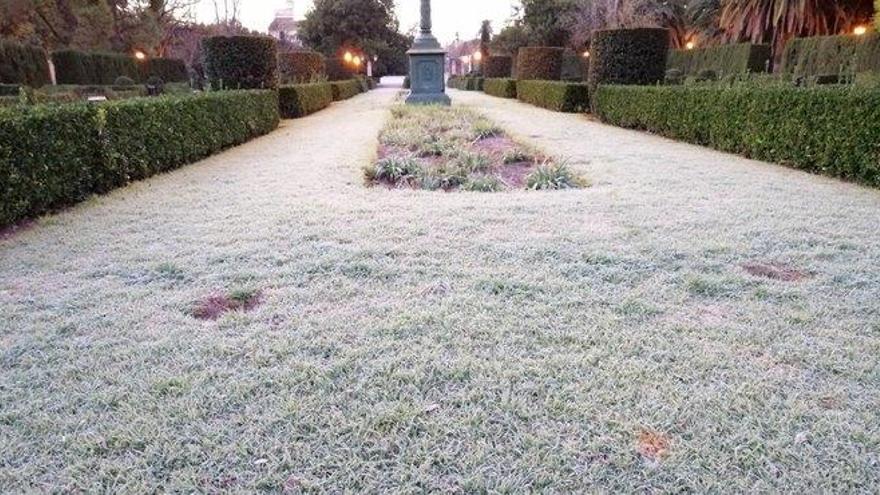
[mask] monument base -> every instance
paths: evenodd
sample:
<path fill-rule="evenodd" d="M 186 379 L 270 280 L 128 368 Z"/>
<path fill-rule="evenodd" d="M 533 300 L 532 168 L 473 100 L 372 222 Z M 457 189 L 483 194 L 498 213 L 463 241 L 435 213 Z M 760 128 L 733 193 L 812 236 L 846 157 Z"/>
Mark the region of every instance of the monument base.
<path fill-rule="evenodd" d="M 410 92 L 405 101 L 406 104 L 411 105 L 434 105 L 451 106 L 451 100 L 447 94 L 443 93 L 425 93 L 417 94 Z"/>
<path fill-rule="evenodd" d="M 413 48 L 408 52 L 410 63 L 410 77 L 411 91 L 406 100 L 406 104 L 417 105 L 451 105 L 451 100 L 445 93 L 445 79 L 444 74 L 446 53 L 439 45 L 434 38 L 429 35 L 425 35 L 417 40 Z"/>

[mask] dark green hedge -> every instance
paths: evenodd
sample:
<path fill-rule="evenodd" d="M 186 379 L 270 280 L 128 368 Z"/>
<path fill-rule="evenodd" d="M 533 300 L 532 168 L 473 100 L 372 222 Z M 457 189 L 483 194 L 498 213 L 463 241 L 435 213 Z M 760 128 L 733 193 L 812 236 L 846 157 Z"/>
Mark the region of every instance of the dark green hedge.
<path fill-rule="evenodd" d="M 579 83 L 556 81 L 538 81 L 534 80 L 526 81 L 517 82 L 517 97 L 520 101 L 559 112 L 583 112 L 588 111 L 590 103 L 588 85 L 584 83 Z"/>
<path fill-rule="evenodd" d="M 505 98 L 517 98 L 517 80 L 506 78 L 489 78 L 484 80 L 483 91 L 490 95 Z"/>
<path fill-rule="evenodd" d="M 797 38 L 790 40 L 787 44 L 783 54 L 782 73 L 790 77 L 811 77 L 834 75 L 845 75 L 866 72 L 880 72 L 880 34 L 872 33 L 862 36 L 849 35 Z"/>
<path fill-rule="evenodd" d="M 638 29 L 600 30 L 593 33 L 588 81 L 591 88 L 595 88 L 600 84 L 655 84 L 664 81 L 670 41 L 669 31 L 665 29 L 649 28 Z"/>
<path fill-rule="evenodd" d="M 352 80 L 330 82 L 333 96 L 333 101 L 339 101 L 351 98 L 361 93 L 363 89 L 359 80 L 354 79 Z"/>
<path fill-rule="evenodd" d="M 740 43 L 688 50 L 674 50 L 670 52 L 667 64 L 667 69 L 677 69 L 685 76 L 696 76 L 704 71 L 711 70 L 721 77 L 731 75 L 737 75 L 749 73 L 759 73 L 768 72 L 771 56 L 771 45 L 761 44 Z"/>
<path fill-rule="evenodd" d="M 485 78 L 508 78 L 512 77 L 513 59 L 511 56 L 496 55 L 488 56 L 484 63 L 483 74 Z"/>
<path fill-rule="evenodd" d="M 329 81 L 339 81 L 348 80 L 356 77 L 356 71 L 339 58 L 330 58 L 326 60 L 326 70 Z"/>
<path fill-rule="evenodd" d="M 280 113 L 283 118 L 296 118 L 303 117 L 316 112 L 329 106 L 333 101 L 333 91 L 331 83 L 309 83 L 311 84 L 291 85 L 282 86 L 278 89 L 279 97 Z"/>
<path fill-rule="evenodd" d="M 278 100 L 274 91 L 205 93 L 200 96 L 172 96 L 107 103 L 102 105 L 72 104 L 57 106 L 40 106 L 0 110 L 0 192 L 5 200 L 0 203 L 0 226 L 76 203 L 94 193 L 101 193 L 142 178 L 189 163 L 273 130 L 278 124 Z"/>
<path fill-rule="evenodd" d="M 108 53 L 94 53 L 75 50 L 60 50 L 52 54 L 53 63 L 55 67 L 57 83 L 63 85 L 113 85 L 119 77 L 126 77 L 138 82 L 145 82 L 151 77 L 160 77 L 165 83 L 176 82 L 187 82 L 189 79 L 185 63 L 181 60 L 164 58 L 150 58 L 143 61 L 139 61 L 128 55 Z"/>
<path fill-rule="evenodd" d="M 880 89 L 827 87 L 801 88 L 792 87 L 658 86 L 645 87 L 601 86 L 595 98 L 596 113 L 606 122 L 625 127 L 647 130 L 670 137 L 757 159 L 780 163 L 804 170 L 855 180 L 880 187 Z"/>
<path fill-rule="evenodd" d="M 279 71 L 282 84 L 300 84 L 318 82 L 322 78 L 326 77 L 326 58 L 321 54 L 316 52 L 306 51 L 297 51 L 279 54 Z"/>
<path fill-rule="evenodd" d="M 206 79 L 213 89 L 257 89 L 278 87 L 278 68 L 277 43 L 274 38 L 259 36 L 218 36 L 204 39 L 202 43 L 202 52 Z"/>
<path fill-rule="evenodd" d="M 20 84 L 32 87 L 39 87 L 51 83 L 47 57 L 46 53 L 39 47 L 15 43 L 10 41 L 0 40 L 0 83 L 7 84 Z"/>
<path fill-rule="evenodd" d="M 519 49 L 517 61 L 517 78 L 521 80 L 561 80 L 564 48 L 554 47 L 524 47 Z"/>

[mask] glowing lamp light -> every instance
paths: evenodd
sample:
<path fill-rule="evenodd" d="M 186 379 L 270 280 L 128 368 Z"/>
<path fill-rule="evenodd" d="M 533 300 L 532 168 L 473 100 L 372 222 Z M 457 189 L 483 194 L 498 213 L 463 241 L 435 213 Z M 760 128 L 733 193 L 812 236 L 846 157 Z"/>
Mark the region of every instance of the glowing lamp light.
<path fill-rule="evenodd" d="M 352 63 L 354 58 L 352 54 L 353 53 L 346 51 L 343 57 L 345 62 L 348 63 Z"/>
<path fill-rule="evenodd" d="M 686 49 L 691 50 L 693 50 L 694 49 L 696 45 L 694 41 L 688 41 L 686 44 Z"/>
<path fill-rule="evenodd" d="M 353 60 L 353 64 L 356 66 L 360 66 L 362 64 L 362 60 L 360 56 L 354 56 Z"/>
<path fill-rule="evenodd" d="M 861 26 L 856 26 L 853 31 L 854 35 L 860 36 L 864 35 L 867 33 L 867 29 L 865 26 L 859 25 Z"/>
<path fill-rule="evenodd" d="M 145 60 L 146 58 L 146 54 L 143 52 L 141 51 L 137 51 L 134 53 L 134 57 L 138 60 Z"/>
<path fill-rule="evenodd" d="M 589 58 L 590 56 L 590 51 L 584 51 L 582 55 L 584 59 L 585 58 Z"/>
<path fill-rule="evenodd" d="M 482 53 L 479 51 L 478 51 L 474 53 L 473 58 L 474 60 L 478 62 L 482 60 Z"/>

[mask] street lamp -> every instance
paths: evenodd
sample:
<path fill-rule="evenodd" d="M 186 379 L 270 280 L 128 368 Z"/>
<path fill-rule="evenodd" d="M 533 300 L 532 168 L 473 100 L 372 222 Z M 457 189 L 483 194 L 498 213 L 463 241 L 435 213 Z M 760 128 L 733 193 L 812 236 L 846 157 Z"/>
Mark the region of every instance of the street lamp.
<path fill-rule="evenodd" d="M 590 51 L 588 50 L 586 51 L 584 51 L 582 55 L 584 59 L 585 58 L 590 58 Z"/>
<path fill-rule="evenodd" d="M 345 62 L 348 63 L 352 63 L 353 61 L 353 56 L 351 52 L 350 51 L 346 51 L 343 57 Z"/>
<path fill-rule="evenodd" d="M 692 50 L 694 49 L 696 45 L 694 41 L 688 41 L 686 44 L 686 49 L 688 50 Z"/>
<path fill-rule="evenodd" d="M 136 59 L 141 61 L 146 59 L 146 54 L 143 52 L 139 50 L 134 52 L 134 56 Z"/>
<path fill-rule="evenodd" d="M 860 25 L 855 27 L 853 33 L 858 36 L 861 36 L 866 34 L 867 33 L 867 29 L 864 25 Z"/>

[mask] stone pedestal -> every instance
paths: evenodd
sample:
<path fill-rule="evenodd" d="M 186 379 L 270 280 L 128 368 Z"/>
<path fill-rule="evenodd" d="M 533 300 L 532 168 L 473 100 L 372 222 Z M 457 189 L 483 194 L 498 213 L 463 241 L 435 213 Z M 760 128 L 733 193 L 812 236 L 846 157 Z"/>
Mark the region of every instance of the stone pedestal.
<path fill-rule="evenodd" d="M 430 0 L 421 0 L 421 33 L 415 40 L 412 48 L 407 52 L 410 60 L 410 74 L 411 92 L 406 100 L 406 104 L 430 104 L 451 105 L 451 100 L 445 93 L 445 59 L 446 53 L 437 40 L 431 33 L 431 23 Z"/>

